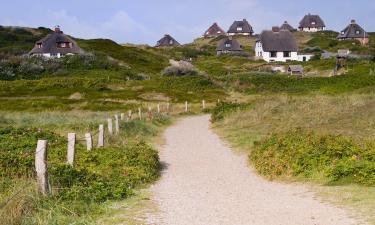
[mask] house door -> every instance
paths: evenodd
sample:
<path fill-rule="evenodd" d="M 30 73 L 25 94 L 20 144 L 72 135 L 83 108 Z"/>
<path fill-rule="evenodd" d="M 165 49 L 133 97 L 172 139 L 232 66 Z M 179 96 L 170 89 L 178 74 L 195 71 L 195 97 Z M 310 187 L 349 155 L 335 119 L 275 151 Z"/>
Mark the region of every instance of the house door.
<path fill-rule="evenodd" d="M 303 62 L 306 62 L 306 57 L 303 57 Z"/>

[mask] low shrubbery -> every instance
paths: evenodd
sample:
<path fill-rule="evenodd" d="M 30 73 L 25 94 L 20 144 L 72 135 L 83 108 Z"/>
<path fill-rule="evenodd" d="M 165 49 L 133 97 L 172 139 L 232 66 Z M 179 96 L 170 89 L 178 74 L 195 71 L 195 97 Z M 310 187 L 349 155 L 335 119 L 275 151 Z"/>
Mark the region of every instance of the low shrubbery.
<path fill-rule="evenodd" d="M 200 73 L 198 69 L 194 67 L 191 63 L 184 61 L 177 61 L 171 60 L 171 66 L 165 68 L 162 73 L 165 76 L 182 76 L 193 75 L 197 75 Z"/>
<path fill-rule="evenodd" d="M 121 67 L 117 61 L 109 59 L 105 56 L 96 55 L 90 54 L 86 54 L 82 55 L 66 56 L 59 59 L 55 58 L 45 59 L 47 58 L 33 57 L 24 57 L 16 56 L 1 60 L 0 63 L 0 80 L 30 79 L 39 79 L 44 76 L 64 76 L 68 75 L 73 70 L 113 70 L 126 69 Z"/>
<path fill-rule="evenodd" d="M 375 185 L 375 145 L 361 145 L 350 139 L 342 136 L 326 135 L 321 135 L 307 132 L 297 129 L 284 134 L 276 134 L 256 144 L 255 149 L 251 154 L 250 158 L 256 169 L 259 173 L 269 178 L 286 177 L 297 177 L 311 179 L 327 179 L 331 182 L 341 182 L 356 183 L 366 185 Z"/>
<path fill-rule="evenodd" d="M 220 120 L 224 119 L 225 115 L 226 115 L 240 109 L 244 109 L 247 105 L 245 104 L 233 103 L 221 102 L 217 104 L 216 107 L 211 110 L 211 120 L 212 122 L 216 122 Z"/>
<path fill-rule="evenodd" d="M 0 203 L 5 201 L 4 212 L 18 210 L 11 207 L 18 207 L 23 208 L 16 218 L 0 219 L 0 223 L 10 221 L 27 224 L 33 224 L 36 217 L 40 217 L 45 224 L 52 223 L 57 216 L 62 217 L 70 223 L 90 212 L 90 208 L 94 209 L 100 203 L 110 200 L 120 200 L 132 195 L 134 189 L 154 181 L 158 178 L 160 167 L 157 151 L 148 145 L 140 138 L 134 138 L 125 145 L 115 141 L 104 149 L 96 149 L 90 152 L 86 151 L 85 146 L 77 144 L 76 163 L 74 168 L 66 165 L 66 140 L 58 135 L 48 131 L 30 128 L 0 128 Z M 27 190 L 17 185 L 21 181 L 32 187 L 35 180 L 35 174 L 34 157 L 37 139 L 45 139 L 49 141 L 48 158 L 49 177 L 53 192 L 52 196 L 47 199 L 31 197 L 31 193 L 22 194 Z M 156 125 L 168 123 L 169 118 L 157 118 L 151 127 L 141 122 L 136 122 L 127 129 L 136 131 L 128 133 L 126 137 L 141 136 L 142 138 L 157 135 Z M 58 207 L 73 206 L 61 216 Z M 19 191 L 14 199 L 10 196 L 15 193 L 14 189 Z M 16 200 L 17 204 L 11 204 Z"/>

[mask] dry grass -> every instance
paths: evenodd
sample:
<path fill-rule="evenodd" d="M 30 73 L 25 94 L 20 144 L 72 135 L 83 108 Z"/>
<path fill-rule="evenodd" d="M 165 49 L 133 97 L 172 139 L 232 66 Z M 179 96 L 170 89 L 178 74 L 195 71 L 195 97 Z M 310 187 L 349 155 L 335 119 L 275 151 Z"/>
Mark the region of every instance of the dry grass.
<path fill-rule="evenodd" d="M 374 140 L 375 130 L 375 94 L 369 94 L 363 95 L 357 94 L 352 95 L 330 96 L 323 95 L 305 96 L 258 96 L 248 97 L 240 99 L 241 102 L 250 102 L 254 103 L 248 109 L 236 112 L 230 115 L 222 121 L 217 123 L 215 127 L 219 133 L 225 138 L 237 149 L 243 152 L 249 153 L 253 149 L 255 140 L 256 142 L 272 133 L 280 133 L 288 131 L 294 128 L 301 128 L 323 134 L 339 134 L 351 137 L 358 140 Z M 367 187 L 355 185 L 333 186 L 329 186 L 312 184 L 312 190 L 317 191 L 319 196 L 321 196 L 328 201 L 341 206 L 352 208 L 361 216 L 375 225 L 375 191 L 374 187 Z M 324 184 L 325 181 L 317 179 L 319 183 Z"/>

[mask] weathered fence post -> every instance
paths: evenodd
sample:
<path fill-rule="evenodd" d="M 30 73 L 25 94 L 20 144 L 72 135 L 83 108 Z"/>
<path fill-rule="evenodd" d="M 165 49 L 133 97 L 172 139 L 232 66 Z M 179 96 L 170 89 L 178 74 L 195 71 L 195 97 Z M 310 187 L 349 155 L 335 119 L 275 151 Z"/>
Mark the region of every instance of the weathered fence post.
<path fill-rule="evenodd" d="M 160 104 L 157 104 L 157 111 L 159 115 L 161 111 L 160 108 Z"/>
<path fill-rule="evenodd" d="M 167 114 L 169 114 L 170 110 L 170 103 L 168 101 L 166 107 Z"/>
<path fill-rule="evenodd" d="M 110 118 L 107 119 L 108 127 L 108 131 L 111 136 L 113 133 L 113 126 L 112 119 Z"/>
<path fill-rule="evenodd" d="M 102 124 L 100 125 L 99 126 L 98 141 L 98 148 L 100 148 L 104 147 L 104 125 Z"/>
<path fill-rule="evenodd" d="M 202 109 L 204 110 L 206 107 L 205 100 L 202 100 Z"/>
<path fill-rule="evenodd" d="M 76 138 L 76 134 L 74 133 L 69 133 L 68 136 L 68 144 L 67 159 L 67 163 L 71 166 L 73 167 L 74 166 L 75 158 L 75 150 Z"/>
<path fill-rule="evenodd" d="M 185 112 L 188 112 L 188 102 L 186 100 L 185 105 Z"/>
<path fill-rule="evenodd" d="M 115 118 L 115 128 L 116 134 L 118 134 L 120 130 L 119 119 L 119 117 L 116 113 Z"/>
<path fill-rule="evenodd" d="M 148 116 L 151 121 L 153 119 L 152 108 L 150 105 L 148 108 Z"/>
<path fill-rule="evenodd" d="M 93 149 L 93 141 L 91 133 L 87 133 L 86 132 L 85 137 L 87 148 L 87 150 L 90 151 Z"/>
<path fill-rule="evenodd" d="M 39 191 L 45 196 L 49 195 L 50 193 L 50 188 L 48 178 L 47 154 L 48 148 L 48 144 L 47 140 L 38 140 L 37 145 L 35 157 L 35 167 L 37 176 L 37 180 Z"/>
<path fill-rule="evenodd" d="M 138 108 L 139 119 L 142 120 L 142 112 L 141 108 Z"/>
<path fill-rule="evenodd" d="M 123 120 L 125 119 L 125 113 L 121 113 L 120 115 L 120 119 Z"/>
<path fill-rule="evenodd" d="M 132 119 L 132 110 L 129 110 L 128 113 L 128 121 L 131 121 Z"/>

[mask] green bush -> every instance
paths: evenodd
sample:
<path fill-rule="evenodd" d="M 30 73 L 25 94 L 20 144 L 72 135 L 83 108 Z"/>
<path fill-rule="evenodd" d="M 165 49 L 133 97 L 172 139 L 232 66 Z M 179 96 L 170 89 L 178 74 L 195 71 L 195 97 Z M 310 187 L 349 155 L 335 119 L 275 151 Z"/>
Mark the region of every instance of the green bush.
<path fill-rule="evenodd" d="M 212 122 L 216 122 L 221 120 L 224 119 L 225 115 L 226 115 L 237 110 L 245 108 L 247 105 L 237 103 L 219 102 L 211 111 L 211 120 Z"/>
<path fill-rule="evenodd" d="M 352 140 L 343 136 L 323 135 L 307 132 L 297 129 L 284 134 L 276 134 L 256 144 L 255 150 L 250 154 L 250 159 L 259 173 L 269 178 L 286 177 L 300 177 L 309 179 L 319 177 L 327 179 L 331 182 L 343 182 L 356 183 L 366 185 L 375 185 L 375 149 L 373 145 L 363 146 L 357 144 Z"/>

